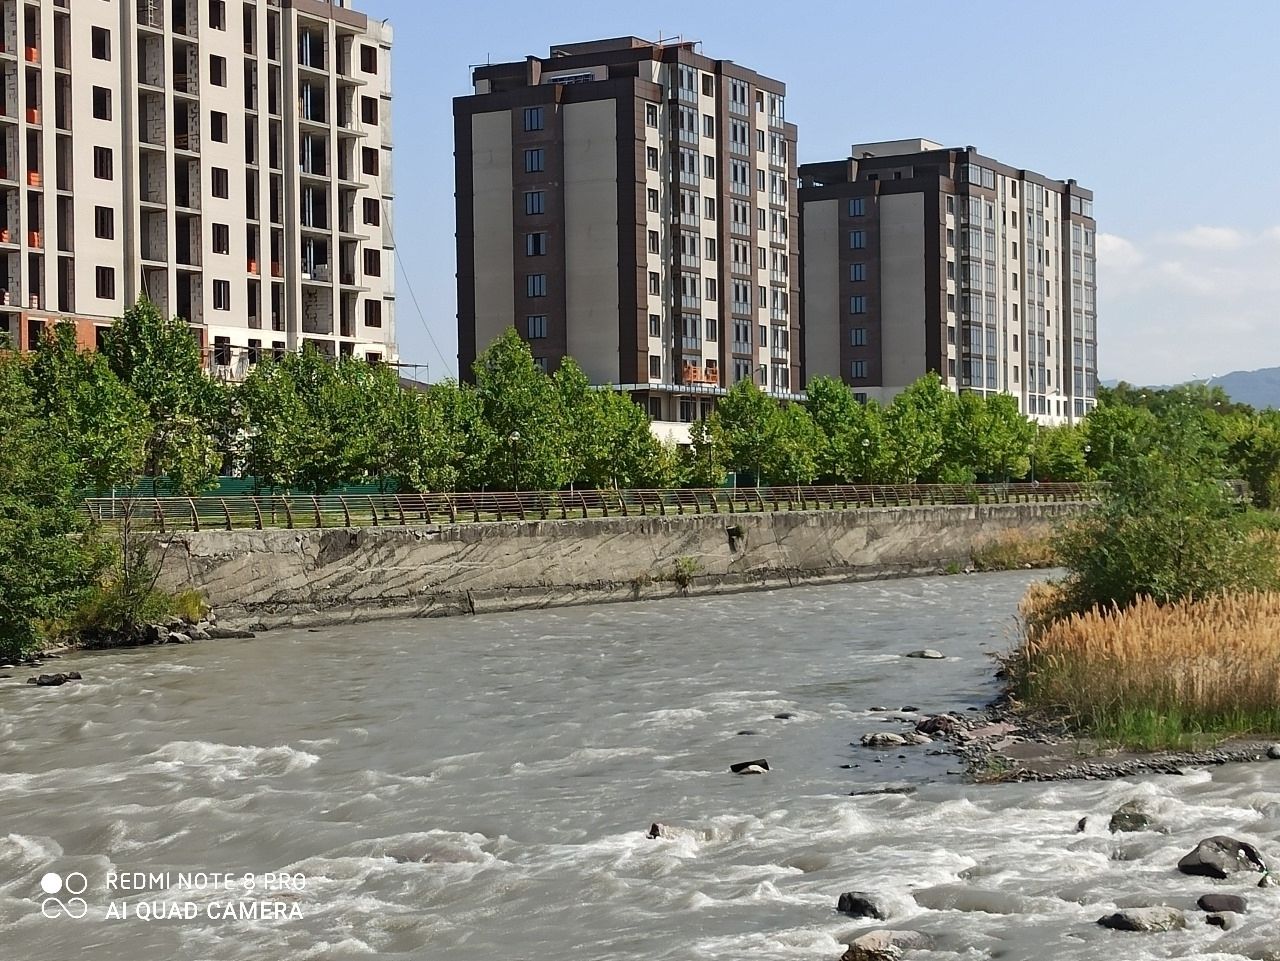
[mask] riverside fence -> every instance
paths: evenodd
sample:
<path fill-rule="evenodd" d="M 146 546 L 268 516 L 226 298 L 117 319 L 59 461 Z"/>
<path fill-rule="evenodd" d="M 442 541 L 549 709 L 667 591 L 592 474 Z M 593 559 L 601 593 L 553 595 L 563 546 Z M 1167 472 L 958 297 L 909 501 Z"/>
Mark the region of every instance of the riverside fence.
<path fill-rule="evenodd" d="M 882 507 L 1092 501 L 1091 485 L 1068 483 L 987 484 L 857 485 L 690 489 L 315 495 L 145 496 L 86 499 L 84 508 L 93 520 L 110 525 L 129 524 L 133 530 L 159 532 L 283 528 L 339 528 L 481 523 L 500 521 L 586 518 L 593 517 L 695 515 L 785 511 L 850 510 Z"/>

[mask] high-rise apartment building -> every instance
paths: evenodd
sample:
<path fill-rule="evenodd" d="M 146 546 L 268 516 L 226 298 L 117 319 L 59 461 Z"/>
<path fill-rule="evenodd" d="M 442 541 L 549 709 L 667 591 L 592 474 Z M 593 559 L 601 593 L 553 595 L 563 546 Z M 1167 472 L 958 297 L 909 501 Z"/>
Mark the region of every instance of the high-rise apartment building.
<path fill-rule="evenodd" d="M 85 344 L 141 295 L 190 323 L 217 375 L 238 378 L 265 351 L 284 352 L 312 342 L 325 354 L 394 359 L 393 247 L 391 238 L 390 29 L 341 3 L 298 0 L 0 0 L 0 325 L 20 347 L 32 346 L 49 320 L 74 319 Z"/>
<path fill-rule="evenodd" d="M 1092 192 L 1072 181 L 1058 181 L 984 157 L 970 147 L 950 149 L 922 139 L 853 145 L 850 159 L 800 167 L 806 376 L 839 376 L 863 396 L 887 400 L 929 370 L 938 372 L 951 389 L 1015 395 L 1023 412 L 1045 423 L 1077 422 L 1096 404 L 1096 239 Z"/>
<path fill-rule="evenodd" d="M 513 324 L 542 366 L 552 371 L 566 355 L 578 361 L 592 382 L 628 390 L 656 420 L 692 421 L 709 412 L 717 395 L 744 378 L 786 397 L 800 388 L 795 126 L 785 120 L 785 85 L 730 61 L 709 59 L 692 42 L 653 43 L 631 37 L 553 47 L 548 57 L 474 68 L 474 93 L 454 101 L 457 208 L 458 313 L 461 370 L 468 375 L 476 354 Z"/>

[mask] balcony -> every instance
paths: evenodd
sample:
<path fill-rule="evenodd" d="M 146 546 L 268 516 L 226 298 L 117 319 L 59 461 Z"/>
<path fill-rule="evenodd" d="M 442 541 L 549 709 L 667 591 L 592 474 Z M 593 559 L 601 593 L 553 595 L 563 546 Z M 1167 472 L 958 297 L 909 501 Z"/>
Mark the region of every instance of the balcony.
<path fill-rule="evenodd" d="M 41 60 L 39 47 L 29 46 L 25 48 L 25 59 L 28 64 L 39 65 Z"/>
<path fill-rule="evenodd" d="M 682 364 L 682 383 L 691 384 L 710 384 L 715 385 L 719 383 L 718 369 L 713 366 L 704 367 L 686 362 Z"/>
<path fill-rule="evenodd" d="M 28 232 L 28 246 L 34 249 L 43 249 L 44 246 L 42 233 L 40 231 L 32 230 Z"/>
<path fill-rule="evenodd" d="M 42 187 L 42 175 L 36 171 L 28 171 L 26 179 L 27 185 L 31 187 L 38 188 Z"/>
<path fill-rule="evenodd" d="M 142 27 L 159 30 L 164 28 L 164 5 L 163 0 L 137 0 L 137 13 L 138 25 Z"/>

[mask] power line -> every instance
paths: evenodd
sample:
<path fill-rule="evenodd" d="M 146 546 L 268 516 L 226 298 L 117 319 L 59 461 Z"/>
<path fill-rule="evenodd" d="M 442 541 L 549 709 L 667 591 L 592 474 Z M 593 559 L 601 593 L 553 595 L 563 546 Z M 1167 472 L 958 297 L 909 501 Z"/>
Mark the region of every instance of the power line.
<path fill-rule="evenodd" d="M 381 195 L 380 177 L 379 179 L 380 202 L 382 206 L 385 229 L 390 236 L 394 247 L 395 259 L 401 270 L 402 275 L 421 324 L 443 365 L 445 372 L 452 372 L 456 378 L 457 373 L 452 364 L 439 347 L 427 323 L 400 252 L 400 246 L 395 236 L 393 225 L 393 219 L 389 214 L 390 209 L 385 196 Z"/>

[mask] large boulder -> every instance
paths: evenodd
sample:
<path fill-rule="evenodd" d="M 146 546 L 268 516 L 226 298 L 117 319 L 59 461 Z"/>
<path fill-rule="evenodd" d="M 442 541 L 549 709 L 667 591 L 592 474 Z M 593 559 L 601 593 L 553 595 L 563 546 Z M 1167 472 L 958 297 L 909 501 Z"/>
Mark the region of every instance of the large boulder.
<path fill-rule="evenodd" d="M 922 659 L 945 659 L 945 655 L 937 650 L 931 649 L 921 649 L 923 650 L 914 651 L 904 655 L 909 658 Z"/>
<path fill-rule="evenodd" d="M 1116 930 L 1138 932 L 1163 932 L 1187 927 L 1186 917 L 1180 911 L 1166 907 L 1148 907 L 1128 909 L 1098 918 L 1097 923 L 1103 927 Z"/>
<path fill-rule="evenodd" d="M 764 758 L 755 760 L 735 763 L 730 765 L 730 769 L 732 773 L 740 775 L 761 774 L 770 771 L 769 762 Z"/>
<path fill-rule="evenodd" d="M 924 718 L 916 724 L 915 730 L 919 733 L 927 735 L 944 734 L 950 734 L 956 731 L 962 724 L 954 717 L 945 713 Z"/>
<path fill-rule="evenodd" d="M 1155 819 L 1144 802 L 1136 799 L 1127 802 L 1119 807 L 1113 814 L 1109 823 L 1109 829 L 1111 833 L 1125 832 L 1135 832 L 1153 829 L 1156 824 Z"/>
<path fill-rule="evenodd" d="M 1280 760 L 1280 742 L 1269 746 L 1267 750 L 1267 758 L 1275 760 Z"/>
<path fill-rule="evenodd" d="M 1243 896 L 1231 894 L 1207 894 L 1200 897 L 1197 902 L 1197 907 L 1201 910 L 1213 914 L 1225 912 L 1243 913 L 1247 911 L 1247 899 Z"/>
<path fill-rule="evenodd" d="M 933 944 L 928 936 L 918 932 L 905 930 L 874 930 L 859 937 L 849 944 L 848 949 L 839 961 L 899 961 L 903 956 L 903 952 L 911 950 L 928 950 Z"/>
<path fill-rule="evenodd" d="M 1253 845 L 1227 836 L 1214 836 L 1201 841 L 1194 850 L 1185 855 L 1178 863 L 1178 870 L 1185 874 L 1223 879 L 1240 872 L 1266 872 L 1267 868 L 1261 855 Z"/>
<path fill-rule="evenodd" d="M 840 894 L 837 905 L 837 909 L 840 913 L 859 918 L 872 918 L 884 921 L 890 917 L 891 909 L 886 899 L 874 893 L 859 891 L 852 891 Z"/>

